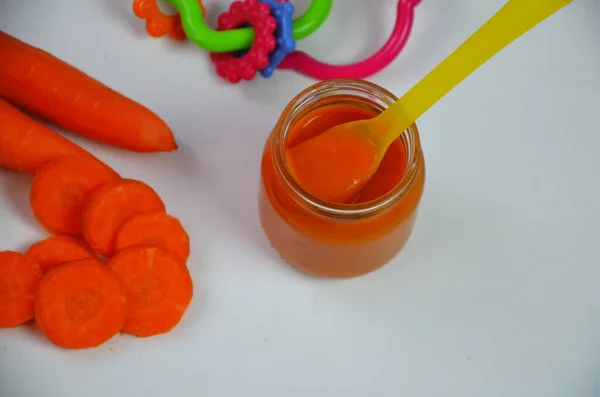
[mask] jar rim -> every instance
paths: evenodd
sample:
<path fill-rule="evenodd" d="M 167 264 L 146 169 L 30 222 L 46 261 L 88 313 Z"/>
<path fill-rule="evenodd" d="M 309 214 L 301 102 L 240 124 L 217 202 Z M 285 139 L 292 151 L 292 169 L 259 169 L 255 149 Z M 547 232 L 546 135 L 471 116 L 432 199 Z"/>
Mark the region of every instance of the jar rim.
<path fill-rule="evenodd" d="M 356 102 L 356 99 L 361 99 L 368 105 L 380 112 L 398 100 L 396 96 L 384 88 L 373 83 L 362 80 L 352 79 L 332 79 L 313 84 L 298 94 L 288 103 L 276 125 L 273 134 L 272 145 L 274 166 L 294 200 L 313 211 L 329 217 L 352 219 L 369 217 L 384 211 L 402 199 L 413 184 L 421 165 L 421 150 L 417 126 L 414 122 L 402 135 L 406 151 L 406 166 L 404 174 L 398 184 L 385 194 L 373 200 L 361 203 L 345 204 L 334 203 L 319 198 L 310 193 L 299 184 L 292 175 L 285 160 L 285 144 L 287 135 L 302 110 L 309 106 L 323 99 L 344 94 L 348 96 L 348 101 Z M 372 101 L 365 102 L 365 98 L 358 98 L 359 94 L 368 95 Z M 382 102 L 377 105 L 376 100 Z"/>

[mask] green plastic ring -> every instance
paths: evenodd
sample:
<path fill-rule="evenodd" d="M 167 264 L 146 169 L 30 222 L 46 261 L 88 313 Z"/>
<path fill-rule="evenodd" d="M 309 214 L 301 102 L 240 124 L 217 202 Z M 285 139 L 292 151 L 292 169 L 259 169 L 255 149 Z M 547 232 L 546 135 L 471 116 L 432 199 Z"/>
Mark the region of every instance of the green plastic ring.
<path fill-rule="evenodd" d="M 212 29 L 205 24 L 201 8 L 196 0 L 165 0 L 177 9 L 181 17 L 182 26 L 188 38 L 198 46 L 210 52 L 232 52 L 246 49 L 250 47 L 254 37 L 254 32 L 252 28 L 242 28 L 226 31 L 217 31 Z M 304 14 L 293 21 L 293 36 L 296 40 L 304 38 L 311 34 L 321 26 L 328 16 L 332 6 L 333 0 L 313 0 Z"/>

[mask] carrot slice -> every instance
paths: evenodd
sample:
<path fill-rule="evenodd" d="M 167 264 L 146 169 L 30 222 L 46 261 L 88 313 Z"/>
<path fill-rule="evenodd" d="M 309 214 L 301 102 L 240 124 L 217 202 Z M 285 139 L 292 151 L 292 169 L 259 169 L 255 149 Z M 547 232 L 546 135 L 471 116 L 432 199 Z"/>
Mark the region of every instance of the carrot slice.
<path fill-rule="evenodd" d="M 58 346 L 71 349 L 79 349 L 99 346 L 117 334 L 124 323 L 126 311 L 126 296 L 124 286 L 119 278 L 110 268 L 98 261 L 90 259 L 69 263 L 54 268 L 44 275 L 40 283 L 35 303 L 35 316 L 38 326 L 48 339 Z"/>
<path fill-rule="evenodd" d="M 82 231 L 82 212 L 92 192 L 108 182 L 121 178 L 113 170 L 96 162 L 87 159 L 72 157 L 65 157 L 53 161 L 42 168 L 34 178 L 30 193 L 30 204 L 34 215 L 38 222 L 51 233 L 78 236 Z"/>
<path fill-rule="evenodd" d="M 189 236 L 178 219 L 161 211 L 160 213 L 153 213 L 136 215 L 124 223 L 117 233 L 115 248 L 117 252 L 129 247 L 138 245 L 153 246 L 167 250 L 179 258 L 182 262 L 186 262 L 190 254 Z"/>
<path fill-rule="evenodd" d="M 122 179 L 105 184 L 93 193 L 83 213 L 83 233 L 86 241 L 94 251 L 106 257 L 112 256 L 114 252 L 116 232 L 127 220 L 136 215 L 145 213 L 166 212 L 164 204 L 160 198 L 152 188 L 140 181 L 129 179 Z"/>
<path fill-rule="evenodd" d="M 48 53 L 25 43 L 7 34 L 0 31 L 0 96 L 12 103 L 62 127 L 99 141 L 122 148 L 140 152 L 172 151 L 177 149 L 174 137 L 169 127 L 159 116 L 140 104 L 122 95 L 81 71 Z"/>
<path fill-rule="evenodd" d="M 31 174 L 35 174 L 42 166 L 55 159 L 65 156 L 75 156 L 92 159 L 100 163 L 98 159 L 82 148 L 29 117 L 5 101 L 0 98 L 0 166 Z"/>
<path fill-rule="evenodd" d="M 38 265 L 20 253 L 9 251 L 4 251 L 0 253 L 0 328 L 16 327 L 32 319 L 34 315 L 34 302 L 35 296 L 42 274 Z"/>
<path fill-rule="evenodd" d="M 28 258 L 39 265 L 43 274 L 52 268 L 67 263 L 87 259 L 97 259 L 94 254 L 83 242 L 68 236 L 53 236 L 32 245 L 24 255 Z"/>
<path fill-rule="evenodd" d="M 108 264 L 114 270 L 124 282 L 127 293 L 127 312 L 123 332 L 142 337 L 146 337 L 168 332 L 178 324 L 188 307 L 193 295 L 193 285 L 188 269 L 184 264 L 168 251 L 154 247 L 137 246 L 128 248 L 116 254 Z"/>

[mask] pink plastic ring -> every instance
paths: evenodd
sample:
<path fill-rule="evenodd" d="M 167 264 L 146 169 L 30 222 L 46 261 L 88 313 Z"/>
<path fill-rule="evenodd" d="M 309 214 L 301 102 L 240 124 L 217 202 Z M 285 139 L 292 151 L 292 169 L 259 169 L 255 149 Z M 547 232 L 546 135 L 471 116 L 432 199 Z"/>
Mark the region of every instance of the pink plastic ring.
<path fill-rule="evenodd" d="M 245 24 L 249 24 L 254 28 L 255 36 L 251 48 L 245 53 L 239 56 L 234 53 L 211 53 L 210 57 L 216 68 L 217 74 L 233 83 L 238 83 L 241 79 L 250 80 L 256 76 L 256 72 L 266 67 L 269 61 L 268 54 L 277 46 L 274 34 L 276 27 L 276 20 L 271 15 L 271 10 L 269 6 L 256 0 L 247 0 L 243 1 L 236 1 L 231 4 L 229 10 L 221 14 L 218 19 L 218 30 L 229 30 L 237 28 Z"/>
<path fill-rule="evenodd" d="M 289 54 L 278 67 L 281 69 L 292 69 L 314 78 L 322 80 L 337 78 L 345 78 L 364 79 L 378 72 L 390 64 L 399 54 L 405 46 L 407 42 L 411 32 L 414 20 L 414 7 L 419 4 L 421 0 L 399 0 L 397 7 L 397 19 L 391 36 L 380 50 L 370 57 L 362 61 L 348 65 L 334 65 L 323 63 L 300 51 L 296 51 Z"/>

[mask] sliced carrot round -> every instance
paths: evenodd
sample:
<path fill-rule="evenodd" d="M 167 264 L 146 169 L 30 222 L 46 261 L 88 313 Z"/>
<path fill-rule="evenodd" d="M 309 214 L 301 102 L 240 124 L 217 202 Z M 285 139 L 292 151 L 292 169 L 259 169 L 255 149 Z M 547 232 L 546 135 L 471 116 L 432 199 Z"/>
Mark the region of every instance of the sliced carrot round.
<path fill-rule="evenodd" d="M 146 246 L 153 246 L 167 250 L 179 258 L 182 262 L 186 262 L 189 256 L 190 251 L 189 236 L 178 219 L 163 212 L 136 215 L 124 223 L 117 233 L 115 248 L 117 252 L 129 247 L 141 245 Z"/>
<path fill-rule="evenodd" d="M 82 212 L 92 192 L 109 181 L 117 180 L 120 176 L 108 167 L 94 160 L 75 157 L 63 157 L 49 163 L 39 170 L 33 181 L 30 194 L 30 203 L 35 217 L 42 226 L 52 233 L 76 236 L 81 234 L 82 224 Z"/>
<path fill-rule="evenodd" d="M 114 253 L 116 232 L 128 220 L 138 214 L 162 212 L 166 211 L 164 203 L 152 188 L 140 181 L 129 179 L 122 179 L 105 184 L 92 195 L 83 213 L 83 233 L 86 241 L 94 251 L 106 257 L 111 257 Z"/>
<path fill-rule="evenodd" d="M 54 268 L 44 275 L 40 284 L 35 302 L 35 316 L 38 326 L 48 339 L 58 346 L 71 349 L 79 349 L 99 346 L 117 334 L 124 323 L 126 310 L 126 296 L 124 286 L 120 279 L 110 268 L 98 261 L 90 259 L 68 263 Z"/>
<path fill-rule="evenodd" d="M 42 274 L 38 265 L 20 253 L 9 251 L 4 251 L 0 253 L 0 328 L 16 327 L 32 319 L 34 315 L 34 302 L 35 296 Z"/>
<path fill-rule="evenodd" d="M 179 323 L 187 308 L 193 296 L 193 285 L 188 269 L 181 261 L 172 254 L 160 248 L 138 246 L 128 248 L 116 254 L 108 264 L 114 270 L 124 282 L 127 293 L 127 309 L 126 320 L 121 331 L 141 337 L 146 337 L 168 332 Z"/>
<path fill-rule="evenodd" d="M 96 259 L 94 253 L 81 241 L 69 236 L 53 236 L 32 245 L 25 254 L 28 258 L 37 263 L 40 267 L 43 273 L 54 267 L 70 262 L 86 259 Z"/>

